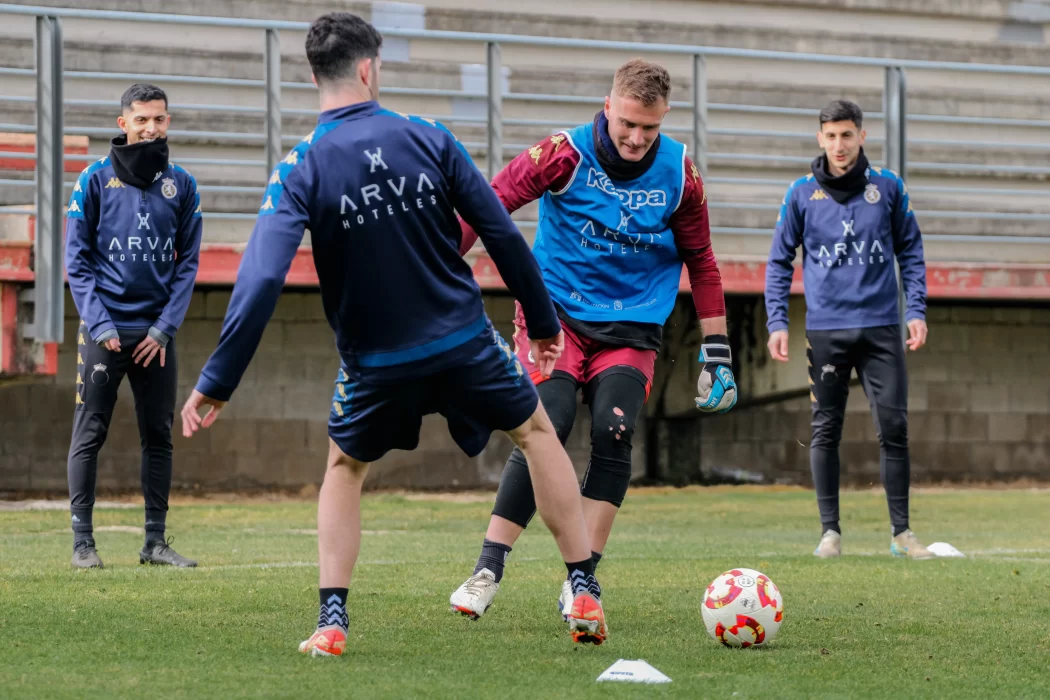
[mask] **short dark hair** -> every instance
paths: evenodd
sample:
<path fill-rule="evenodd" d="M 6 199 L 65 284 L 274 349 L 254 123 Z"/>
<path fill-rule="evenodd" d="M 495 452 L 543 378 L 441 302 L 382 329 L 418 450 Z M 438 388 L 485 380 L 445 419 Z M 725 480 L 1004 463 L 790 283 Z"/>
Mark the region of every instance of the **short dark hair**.
<path fill-rule="evenodd" d="M 852 121 L 859 129 L 862 125 L 863 119 L 863 114 L 861 108 L 854 102 L 847 100 L 836 100 L 831 102 L 820 111 L 819 120 L 821 127 L 827 122 Z"/>
<path fill-rule="evenodd" d="M 127 89 L 123 94 L 121 98 L 121 107 L 122 111 L 130 109 L 134 102 L 148 102 L 158 100 L 163 100 L 166 110 L 168 106 L 168 100 L 165 92 L 157 86 L 146 83 L 136 83 Z"/>
<path fill-rule="evenodd" d="M 378 58 L 383 38 L 372 25 L 356 15 L 346 12 L 332 12 L 318 18 L 310 25 L 305 44 L 306 53 L 313 73 L 318 82 L 343 80 L 352 77 L 352 72 L 361 60 Z"/>

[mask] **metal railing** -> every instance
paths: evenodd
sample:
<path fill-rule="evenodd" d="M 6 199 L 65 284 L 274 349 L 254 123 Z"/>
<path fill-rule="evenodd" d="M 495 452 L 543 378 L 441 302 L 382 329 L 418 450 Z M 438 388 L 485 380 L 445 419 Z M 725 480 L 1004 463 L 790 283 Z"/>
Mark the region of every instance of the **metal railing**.
<path fill-rule="evenodd" d="M 66 81 L 145 80 L 161 84 L 258 89 L 263 91 L 263 106 L 172 103 L 173 109 L 250 115 L 263 118 L 257 131 L 173 130 L 170 136 L 260 149 L 260 157 L 178 157 L 185 165 L 259 169 L 259 185 L 201 184 L 203 193 L 235 195 L 262 193 L 262 168 L 273 169 L 286 147 L 300 138 L 282 134 L 282 118 L 315 116 L 318 110 L 284 107 L 282 92 L 316 90 L 312 83 L 282 81 L 280 31 L 306 31 L 308 23 L 283 21 L 71 9 L 0 4 L 0 14 L 36 17 L 36 68 L 0 67 L 0 78 L 36 78 L 36 97 L 0 95 L 0 105 L 34 104 L 36 124 L 0 122 L 0 131 L 37 134 L 35 152 L 0 151 L 0 159 L 37 161 L 34 179 L 1 179 L 0 186 L 35 189 L 37 224 L 36 250 L 37 294 L 58 294 L 57 304 L 43 303 L 42 309 L 57 309 L 57 316 L 40 314 L 35 332 L 44 341 L 61 337 L 61 222 L 64 192 L 73 182 L 62 182 L 63 160 L 91 161 L 105 154 L 62 155 L 62 134 L 107 137 L 114 131 L 96 126 L 64 126 L 64 109 L 116 107 L 115 101 L 95 99 L 62 99 Z M 1050 120 L 908 113 L 905 70 L 928 70 L 1050 78 L 1050 67 L 1001 65 L 842 56 L 671 44 L 649 44 L 503 34 L 379 28 L 386 38 L 479 44 L 485 48 L 485 80 L 482 89 L 383 87 L 383 95 L 395 98 L 467 99 L 485 103 L 476 113 L 436 113 L 424 115 L 454 125 L 486 128 L 484 141 L 463 140 L 468 149 L 485 156 L 488 176 L 493 177 L 502 167 L 505 154 L 514 154 L 533 144 L 504 142 L 504 127 L 553 130 L 574 125 L 571 119 L 524 119 L 503 116 L 507 103 L 598 107 L 603 98 L 595 96 L 510 92 L 503 87 L 503 45 L 691 57 L 691 99 L 673 101 L 671 106 L 690 111 L 689 125 L 668 124 L 663 129 L 684 139 L 708 186 L 786 187 L 790 181 L 769 177 L 710 176 L 712 166 L 759 167 L 807 166 L 811 158 L 778 153 L 722 152 L 710 150 L 711 137 L 754 138 L 796 141 L 813 138 L 810 132 L 711 126 L 713 113 L 815 118 L 819 110 L 793 107 L 709 102 L 707 60 L 722 57 L 875 68 L 885 71 L 882 111 L 867 113 L 866 118 L 884 123 L 886 137 L 868 139 L 883 149 L 882 164 L 906 177 L 909 170 L 977 176 L 998 174 L 1041 178 L 1050 174 L 1050 167 L 1019 165 L 1015 163 L 909 162 L 908 145 L 948 149 L 1010 148 L 1027 151 L 1050 151 L 1050 144 L 988 140 L 908 138 L 907 122 L 1023 129 L 1049 129 Z M 62 70 L 62 19 L 139 22 L 255 30 L 264 34 L 261 79 Z M 978 197 L 1046 198 L 1048 191 L 1016 187 L 977 187 L 967 182 L 959 186 L 939 185 L 909 186 L 914 193 Z M 713 226 L 713 232 L 749 236 L 771 234 L 777 203 L 741 202 L 718 198 L 710 204 L 712 211 L 769 212 L 769 227 Z M 922 217 L 1036 222 L 1050 221 L 1050 213 L 967 210 L 919 210 Z M 208 219 L 251 220 L 255 213 L 230 211 L 204 214 Z M 1040 243 L 1050 240 L 1040 236 L 995 236 L 999 242 Z M 980 235 L 934 234 L 926 237 L 949 241 L 988 240 Z"/>

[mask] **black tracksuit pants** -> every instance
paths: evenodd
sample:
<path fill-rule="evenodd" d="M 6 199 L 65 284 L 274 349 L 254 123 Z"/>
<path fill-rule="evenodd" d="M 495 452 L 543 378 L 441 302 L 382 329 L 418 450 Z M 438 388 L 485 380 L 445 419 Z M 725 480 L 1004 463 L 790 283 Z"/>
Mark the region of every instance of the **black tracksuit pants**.
<path fill-rule="evenodd" d="M 839 532 L 839 489 L 840 469 L 839 450 L 849 389 L 850 372 L 855 368 L 871 407 L 880 445 L 880 473 L 887 497 L 894 535 L 908 528 L 908 499 L 910 483 L 910 468 L 907 431 L 907 373 L 900 327 L 892 325 L 869 328 L 807 332 L 807 354 L 812 406 L 811 470 L 817 494 L 822 530 L 833 529 Z"/>
<path fill-rule="evenodd" d="M 141 446 L 141 482 L 145 503 L 146 537 L 148 541 L 163 539 L 172 475 L 172 429 L 177 387 L 177 363 L 174 337 L 167 343 L 165 365 L 161 368 L 159 352 L 150 362 L 148 368 L 134 362 L 132 358 L 136 346 L 146 337 L 148 329 L 119 331 L 121 351 L 113 352 L 92 342 L 84 324 L 78 330 L 76 397 L 72 436 L 67 465 L 73 527 L 75 542 L 91 538 L 98 455 L 106 439 L 121 382 L 127 375 L 133 392 Z"/>

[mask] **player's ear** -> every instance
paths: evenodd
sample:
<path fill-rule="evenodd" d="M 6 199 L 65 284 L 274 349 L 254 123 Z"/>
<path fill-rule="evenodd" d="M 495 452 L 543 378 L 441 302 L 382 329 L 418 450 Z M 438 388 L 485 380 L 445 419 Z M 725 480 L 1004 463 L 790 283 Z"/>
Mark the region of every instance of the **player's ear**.
<path fill-rule="evenodd" d="M 316 88 L 318 85 L 317 80 L 315 75 L 311 72 L 311 81 L 315 86 Z"/>
<path fill-rule="evenodd" d="M 373 59 L 367 58 L 360 61 L 358 65 L 358 77 L 361 83 L 365 85 L 371 85 L 372 81 L 372 71 Z"/>
<path fill-rule="evenodd" d="M 604 105 L 604 113 L 607 120 L 610 114 L 610 97 L 606 95 Z"/>
<path fill-rule="evenodd" d="M 122 114 L 117 117 L 117 123 L 119 127 L 123 133 L 127 134 L 128 130 L 127 123 L 125 118 Z"/>
<path fill-rule="evenodd" d="M 862 129 L 861 128 L 859 135 L 859 145 L 864 145 L 866 137 L 866 130 Z"/>

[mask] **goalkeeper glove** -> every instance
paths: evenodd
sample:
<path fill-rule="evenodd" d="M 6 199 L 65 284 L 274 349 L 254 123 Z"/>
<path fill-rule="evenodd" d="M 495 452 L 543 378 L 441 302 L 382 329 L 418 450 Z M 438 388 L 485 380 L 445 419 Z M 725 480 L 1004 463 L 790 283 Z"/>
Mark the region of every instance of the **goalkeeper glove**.
<path fill-rule="evenodd" d="M 726 336 L 713 335 L 707 337 L 701 348 L 699 359 L 704 365 L 697 383 L 697 389 L 699 394 L 696 398 L 696 407 L 703 412 L 723 413 L 728 412 L 736 404 L 738 391 L 732 369 L 731 358 L 731 350 Z"/>

